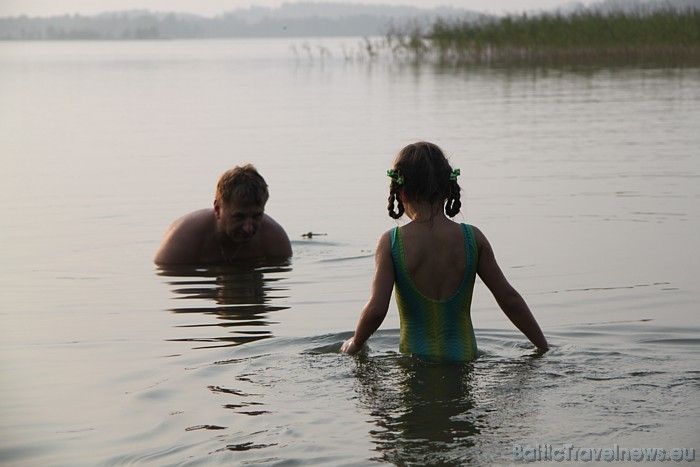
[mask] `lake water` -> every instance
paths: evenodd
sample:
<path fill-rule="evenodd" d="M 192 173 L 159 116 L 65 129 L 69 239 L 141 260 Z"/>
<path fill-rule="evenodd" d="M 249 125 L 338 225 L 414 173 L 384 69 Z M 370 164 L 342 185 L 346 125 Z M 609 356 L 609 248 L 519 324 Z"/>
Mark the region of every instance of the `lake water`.
<path fill-rule="evenodd" d="M 322 41 L 240 40 L 227 41 L 0 43 L 0 262 L 0 462 L 9 465 L 372 465 L 444 465 L 520 463 L 514 451 L 539 446 L 609 449 L 700 449 L 700 299 L 698 234 L 700 227 L 700 69 L 442 69 L 361 57 L 359 38 Z M 476 224 L 486 233 L 507 276 L 528 302 L 553 347 L 541 357 L 503 315 L 484 286 L 477 282 L 472 313 L 481 355 L 473 364 L 432 365 L 398 353 L 398 319 L 395 304 L 365 353 L 355 358 L 338 354 L 339 345 L 352 331 L 370 288 L 375 244 L 381 233 L 397 224 L 386 215 L 387 170 L 400 147 L 418 140 L 434 141 L 461 167 L 464 208 L 457 220 Z M 158 270 L 150 261 L 169 222 L 188 211 L 212 205 L 215 182 L 224 170 L 249 161 L 257 165 L 271 187 L 267 212 L 284 225 L 293 241 L 294 257 L 289 263 L 245 265 L 236 268 Z M 310 231 L 326 234 L 309 240 L 301 235 Z"/>

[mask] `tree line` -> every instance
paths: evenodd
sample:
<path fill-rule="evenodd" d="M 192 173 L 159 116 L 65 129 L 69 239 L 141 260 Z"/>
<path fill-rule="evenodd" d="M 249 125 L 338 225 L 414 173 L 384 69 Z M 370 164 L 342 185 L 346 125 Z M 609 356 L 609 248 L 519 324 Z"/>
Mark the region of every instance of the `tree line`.
<path fill-rule="evenodd" d="M 401 6 L 380 6 L 345 4 L 303 3 L 289 3 L 275 9 L 256 7 L 237 10 L 214 17 L 177 13 L 159 13 L 147 11 L 129 11 L 106 13 L 92 16 L 70 15 L 47 17 L 29 17 L 25 16 L 0 18 L 0 39 L 9 40 L 118 40 L 141 39 L 192 39 L 260 37 L 357 36 L 371 36 L 383 34 L 392 24 L 410 21 L 428 24 L 440 17 L 457 17 L 469 15 L 468 11 L 449 8 L 425 9 Z"/>

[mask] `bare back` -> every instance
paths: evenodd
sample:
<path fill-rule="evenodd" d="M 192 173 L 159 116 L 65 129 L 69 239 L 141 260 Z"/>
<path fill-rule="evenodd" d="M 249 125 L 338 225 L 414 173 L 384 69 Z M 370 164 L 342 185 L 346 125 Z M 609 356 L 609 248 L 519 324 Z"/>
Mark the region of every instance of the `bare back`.
<path fill-rule="evenodd" d="M 411 222 L 401 228 L 404 246 L 405 260 L 411 279 L 419 290 L 427 297 L 439 300 L 447 299 L 457 292 L 463 280 L 466 269 L 466 255 L 464 234 L 460 225 L 442 216 L 437 216 L 432 222 Z"/>

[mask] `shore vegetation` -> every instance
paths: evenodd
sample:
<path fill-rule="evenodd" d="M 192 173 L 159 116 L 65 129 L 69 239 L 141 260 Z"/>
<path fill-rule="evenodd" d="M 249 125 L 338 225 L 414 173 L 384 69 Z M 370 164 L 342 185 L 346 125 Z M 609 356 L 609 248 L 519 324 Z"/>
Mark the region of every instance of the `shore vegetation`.
<path fill-rule="evenodd" d="M 389 30 L 385 38 L 386 46 L 395 57 L 421 62 L 429 60 L 445 65 L 485 64 L 490 65 L 520 65 L 577 64 L 592 65 L 629 64 L 700 65 L 700 8 L 681 11 L 674 9 L 647 11 L 641 10 L 633 12 L 598 12 L 586 11 L 569 14 L 550 14 L 497 17 L 482 17 L 477 20 L 436 20 L 428 32 L 416 26 Z"/>

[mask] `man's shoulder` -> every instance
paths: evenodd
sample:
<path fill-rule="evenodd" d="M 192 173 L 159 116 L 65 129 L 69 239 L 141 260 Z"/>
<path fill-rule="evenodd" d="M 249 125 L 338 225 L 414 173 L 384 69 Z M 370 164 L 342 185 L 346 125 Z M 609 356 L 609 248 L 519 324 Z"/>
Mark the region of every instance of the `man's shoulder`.
<path fill-rule="evenodd" d="M 276 220 L 266 213 L 263 216 L 263 225 L 264 225 L 271 228 L 278 229 L 283 229 L 282 227 Z"/>
<path fill-rule="evenodd" d="M 170 226 L 170 230 L 182 233 L 192 233 L 190 234 L 204 233 L 212 229 L 214 225 L 214 211 L 210 208 L 205 208 L 188 213 L 175 220 Z"/>
<path fill-rule="evenodd" d="M 284 228 L 268 214 L 265 214 L 264 217 L 262 229 L 261 229 L 264 233 L 262 238 L 265 249 L 274 256 L 290 256 L 292 253 L 290 240 Z"/>
<path fill-rule="evenodd" d="M 154 259 L 155 263 L 164 264 L 189 263 L 199 262 L 202 246 L 208 237 L 215 231 L 215 221 L 212 209 L 203 209 L 186 214 L 172 222 L 167 230 Z"/>

